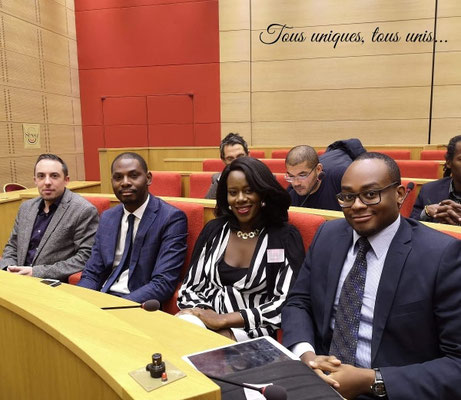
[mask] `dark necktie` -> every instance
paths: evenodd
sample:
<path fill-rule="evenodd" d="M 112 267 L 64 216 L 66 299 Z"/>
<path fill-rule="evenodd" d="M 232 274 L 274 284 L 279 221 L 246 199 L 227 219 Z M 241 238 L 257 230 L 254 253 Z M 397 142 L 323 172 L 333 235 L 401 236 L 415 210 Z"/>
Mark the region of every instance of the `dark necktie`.
<path fill-rule="evenodd" d="M 356 353 L 360 320 L 367 269 L 366 253 L 370 250 L 371 246 L 366 237 L 360 237 L 357 242 L 358 248 L 357 256 L 351 269 L 344 282 L 341 292 L 335 317 L 335 323 L 332 340 L 330 348 L 330 354 L 334 355 L 344 363 L 354 365 L 356 360 Z"/>
<path fill-rule="evenodd" d="M 131 255 L 132 245 L 133 232 L 135 216 L 134 214 L 128 214 L 128 228 L 125 241 L 124 249 L 121 260 L 117 267 L 113 272 L 106 282 L 101 290 L 103 292 L 107 292 L 113 284 L 118 278 L 122 272 L 129 268 Z"/>

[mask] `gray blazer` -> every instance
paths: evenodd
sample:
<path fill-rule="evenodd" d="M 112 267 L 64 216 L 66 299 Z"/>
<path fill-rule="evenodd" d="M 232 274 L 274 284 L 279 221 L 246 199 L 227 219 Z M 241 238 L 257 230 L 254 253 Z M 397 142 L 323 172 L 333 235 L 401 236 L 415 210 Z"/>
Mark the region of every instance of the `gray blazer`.
<path fill-rule="evenodd" d="M 40 243 L 32 263 L 32 274 L 37 277 L 58 279 L 62 281 L 67 281 L 68 276 L 83 269 L 90 255 L 99 219 L 96 208 L 81 196 L 66 189 L 62 199 L 53 216 Z M 26 258 L 33 226 L 36 218 L 41 196 L 22 203 L 18 212 L 10 238 L 5 247 L 0 264 L 0 269 L 12 265 L 23 266 Z"/>
<path fill-rule="evenodd" d="M 216 199 L 217 187 L 218 187 L 219 179 L 221 175 L 219 172 L 212 175 L 212 182 L 210 187 L 206 195 L 205 194 L 205 199 Z"/>

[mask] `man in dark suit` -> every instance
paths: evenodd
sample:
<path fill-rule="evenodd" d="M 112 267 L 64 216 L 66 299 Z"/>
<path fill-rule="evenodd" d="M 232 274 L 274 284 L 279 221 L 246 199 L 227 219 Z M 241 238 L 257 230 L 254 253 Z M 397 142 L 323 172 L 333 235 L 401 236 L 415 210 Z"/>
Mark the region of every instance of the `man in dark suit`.
<path fill-rule="evenodd" d="M 223 169 L 224 166 L 229 164 L 235 159 L 244 156 L 248 156 L 249 154 L 248 146 L 245 140 L 237 133 L 230 133 L 221 141 L 220 148 L 220 157 L 224 164 Z M 212 175 L 212 183 L 205 197 L 207 199 L 216 199 L 216 193 L 221 173 L 219 172 Z"/>
<path fill-rule="evenodd" d="M 53 154 L 43 154 L 38 157 L 34 169 L 34 180 L 40 196 L 22 203 L 18 212 L 11 235 L 0 260 L 0 267 L 16 274 L 67 281 L 68 276 L 82 270 L 90 255 L 98 223 L 98 214 L 96 208 L 81 196 L 66 189 L 69 180 L 68 167 L 61 158 Z"/>
<path fill-rule="evenodd" d="M 78 285 L 91 289 L 99 290 L 138 302 L 143 302 L 150 299 L 156 299 L 161 302 L 168 300 L 174 292 L 184 260 L 186 248 L 187 222 L 185 213 L 148 193 L 148 187 L 151 183 L 152 177 L 143 158 L 135 153 L 122 153 L 112 162 L 112 185 L 115 194 L 122 204 L 104 212 L 101 218 L 92 252 Z"/>
<path fill-rule="evenodd" d="M 425 226 L 416 221 L 400 217 L 399 210 L 406 191 L 400 183 L 400 173 L 394 161 L 386 155 L 375 153 L 364 153 L 355 160 L 346 171 L 342 180 L 342 191 L 337 197 L 346 218 L 325 223 L 318 231 L 310 247 L 304 263 L 282 313 L 283 342 L 347 399 L 385 397 L 398 400 L 415 399 L 460 399 L 459 382 L 461 374 L 461 242 Z"/>

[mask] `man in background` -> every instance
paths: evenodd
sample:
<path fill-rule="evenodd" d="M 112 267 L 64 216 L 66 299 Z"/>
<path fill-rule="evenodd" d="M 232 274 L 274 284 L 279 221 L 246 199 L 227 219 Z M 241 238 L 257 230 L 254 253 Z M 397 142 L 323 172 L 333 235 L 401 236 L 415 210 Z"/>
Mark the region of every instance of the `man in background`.
<path fill-rule="evenodd" d="M 66 281 L 69 275 L 81 271 L 90 255 L 98 223 L 98 214 L 95 207 L 79 195 L 72 192 L 66 188 L 69 181 L 68 168 L 64 161 L 55 154 L 43 154 L 38 157 L 34 169 L 34 181 L 40 196 L 26 201 L 20 206 L 9 241 L 5 247 L 0 263 L 0 267 L 16 274 L 55 279 Z"/>
<path fill-rule="evenodd" d="M 226 166 L 231 163 L 236 158 L 249 155 L 248 145 L 244 139 L 237 133 L 230 133 L 221 141 L 220 148 L 220 157 Z M 216 199 L 216 192 L 221 172 L 212 175 L 212 183 L 205 197 L 207 199 Z"/>

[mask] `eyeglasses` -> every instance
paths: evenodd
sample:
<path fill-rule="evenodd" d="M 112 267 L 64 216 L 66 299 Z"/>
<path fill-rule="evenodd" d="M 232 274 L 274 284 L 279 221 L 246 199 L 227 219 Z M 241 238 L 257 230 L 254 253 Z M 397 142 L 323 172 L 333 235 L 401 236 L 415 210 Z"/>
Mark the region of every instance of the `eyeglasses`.
<path fill-rule="evenodd" d="M 311 170 L 309 173 L 305 174 L 303 173 L 299 175 L 295 176 L 289 175 L 290 174 L 285 174 L 285 180 L 290 183 L 294 182 L 297 179 L 301 181 L 303 181 L 307 180 L 310 175 L 316 168 L 318 164 L 316 164 Z"/>
<path fill-rule="evenodd" d="M 359 193 L 340 193 L 336 195 L 338 201 L 341 208 L 347 208 L 352 206 L 355 203 L 357 196 L 363 204 L 368 205 L 378 205 L 381 201 L 381 192 L 399 184 L 398 182 L 394 182 L 384 187 L 379 189 L 372 189 L 363 191 Z"/>

